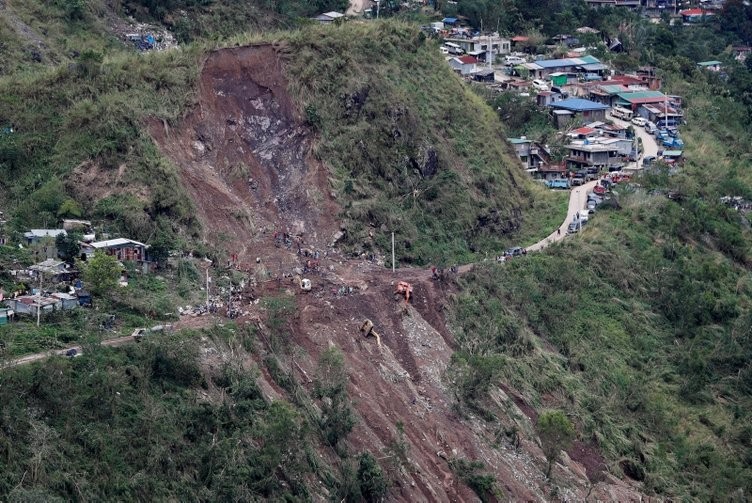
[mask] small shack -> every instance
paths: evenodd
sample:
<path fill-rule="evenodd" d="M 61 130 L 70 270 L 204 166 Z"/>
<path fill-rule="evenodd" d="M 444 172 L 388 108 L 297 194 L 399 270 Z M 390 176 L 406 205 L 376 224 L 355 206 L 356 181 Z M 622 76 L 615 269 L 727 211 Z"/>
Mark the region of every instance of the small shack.
<path fill-rule="evenodd" d="M 14 313 L 12 309 L 5 307 L 0 307 L 0 326 L 6 325 L 13 319 Z"/>

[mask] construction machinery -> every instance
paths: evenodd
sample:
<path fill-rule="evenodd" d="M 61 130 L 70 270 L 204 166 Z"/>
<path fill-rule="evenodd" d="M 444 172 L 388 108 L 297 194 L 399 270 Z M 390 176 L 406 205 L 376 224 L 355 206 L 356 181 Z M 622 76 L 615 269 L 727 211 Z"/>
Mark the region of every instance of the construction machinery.
<path fill-rule="evenodd" d="M 405 308 L 408 305 L 413 292 L 413 288 L 411 284 L 407 282 L 403 281 L 399 281 L 395 287 L 394 296 L 395 300 L 400 300 L 404 298 L 405 302 Z"/>
<path fill-rule="evenodd" d="M 299 276 L 296 276 L 300 289 L 305 292 L 310 292 L 312 288 L 312 283 L 310 279 L 306 278 L 304 278 L 298 275 Z"/>
<path fill-rule="evenodd" d="M 373 324 L 370 319 L 366 319 L 360 328 L 360 330 L 366 338 L 372 336 L 376 338 L 378 346 L 381 347 L 381 341 L 380 336 L 373 328 Z"/>

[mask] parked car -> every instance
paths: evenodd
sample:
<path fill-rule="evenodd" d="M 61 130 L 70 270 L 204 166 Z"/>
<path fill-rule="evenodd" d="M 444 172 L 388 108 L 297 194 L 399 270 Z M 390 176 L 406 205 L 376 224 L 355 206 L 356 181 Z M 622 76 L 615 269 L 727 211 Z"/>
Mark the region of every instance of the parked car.
<path fill-rule="evenodd" d="M 76 348 L 70 348 L 65 352 L 65 356 L 72 358 L 78 356 L 78 352 Z"/>
<path fill-rule="evenodd" d="M 549 87 L 548 83 L 542 80 L 538 79 L 533 79 L 532 84 L 533 88 L 538 91 L 548 91 Z"/>
<path fill-rule="evenodd" d="M 641 117 L 635 117 L 630 121 L 633 125 L 641 127 L 645 127 L 648 121 L 645 119 Z"/>
<path fill-rule="evenodd" d="M 523 64 L 527 61 L 523 58 L 518 56 L 511 55 L 507 55 L 504 59 L 504 64 L 507 66 L 518 65 Z"/>
<path fill-rule="evenodd" d="M 514 247 L 505 251 L 504 254 L 505 257 L 515 257 L 524 255 L 527 253 L 525 249 L 520 247 Z"/>
<path fill-rule="evenodd" d="M 650 134 L 654 134 L 657 129 L 657 126 L 652 122 L 648 121 L 645 125 L 645 130 Z"/>
<path fill-rule="evenodd" d="M 567 233 L 570 234 L 576 233 L 578 232 L 580 228 L 580 224 L 577 222 L 572 221 L 568 226 Z"/>

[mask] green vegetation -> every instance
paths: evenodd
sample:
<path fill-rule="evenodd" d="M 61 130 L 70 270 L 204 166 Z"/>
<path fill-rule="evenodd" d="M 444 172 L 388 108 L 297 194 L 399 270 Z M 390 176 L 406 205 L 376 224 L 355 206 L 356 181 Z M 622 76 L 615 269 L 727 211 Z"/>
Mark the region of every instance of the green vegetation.
<path fill-rule="evenodd" d="M 552 468 L 560 456 L 561 451 L 568 449 L 575 436 L 575 429 L 571 422 L 562 411 L 545 411 L 538 418 L 536 429 L 540 438 L 543 451 L 548 461 L 546 475 L 550 477 Z"/>
<path fill-rule="evenodd" d="M 749 492 L 752 475 L 748 424 L 752 418 L 752 339 L 747 335 L 752 303 L 748 266 L 752 242 L 747 215 L 722 205 L 720 196 L 750 197 L 752 180 L 747 169 L 749 132 L 746 127 L 747 113 L 719 80 L 693 69 L 688 75 L 669 74 L 669 86 L 686 99 L 689 125 L 684 130 L 687 162 L 677 175 L 660 169 L 642 176 L 638 190 L 619 187 L 619 209 L 600 209 L 580 236 L 503 266 L 481 267 L 462 280 L 463 289 L 454 307 L 456 334 L 462 349 L 455 357 L 454 372 L 466 378 L 454 380 L 462 404 L 485 409 L 485 416 L 499 414 L 486 394 L 490 386 L 500 381 L 518 390 L 537 407 L 566 409 L 582 439 L 592 439 L 610 461 L 612 470 L 643 481 L 647 490 L 663 496 L 700 499 L 727 499 L 738 491 Z"/>
<path fill-rule="evenodd" d="M 291 407 L 281 402 L 269 403 L 257 387 L 254 374 L 234 364 L 227 364 L 211 375 L 205 375 L 199 365 L 195 334 L 186 334 L 152 343 L 148 341 L 119 350 L 87 348 L 87 356 L 67 362 L 57 358 L 41 366 L 20 368 L 0 374 L 3 409 L 0 415 L 0 454 L 3 460 L 0 493 L 12 500 L 102 499 L 172 499 L 249 500 L 268 497 L 306 498 L 305 479 L 313 470 L 305 455 L 309 435 L 305 420 Z M 219 391 L 215 399 L 202 398 L 208 389 Z"/>
<path fill-rule="evenodd" d="M 536 188 L 528 179 L 504 139 L 502 127 L 494 113 L 446 66 L 435 44 L 409 25 L 393 22 L 307 28 L 285 36 L 290 61 L 287 68 L 291 89 L 312 128 L 320 135 L 315 154 L 329 166 L 348 226 L 347 241 L 354 253 L 388 249 L 391 230 L 397 233 L 397 254 L 403 262 L 419 264 L 471 260 L 481 252 L 494 253 L 519 237 L 524 221 L 527 233 L 547 235 L 553 227 L 544 230 L 538 218 L 550 209 L 545 202 L 533 208 L 532 200 L 554 201 L 557 208 L 562 199 Z M 522 221 L 527 212 L 532 214 L 530 220 Z M 378 50 L 372 50 L 378 40 Z"/>
<path fill-rule="evenodd" d="M 113 293 L 117 287 L 121 272 L 120 266 L 116 258 L 98 250 L 86 263 L 80 263 L 80 267 L 82 275 L 87 286 L 92 293 L 98 296 L 102 296 Z"/>
<path fill-rule="evenodd" d="M 495 478 L 491 475 L 481 472 L 485 467 L 483 463 L 478 461 L 471 461 L 460 458 L 455 458 L 450 460 L 449 464 L 452 469 L 462 481 L 466 483 L 478 496 L 483 503 L 497 500 L 499 491 L 497 487 Z"/>

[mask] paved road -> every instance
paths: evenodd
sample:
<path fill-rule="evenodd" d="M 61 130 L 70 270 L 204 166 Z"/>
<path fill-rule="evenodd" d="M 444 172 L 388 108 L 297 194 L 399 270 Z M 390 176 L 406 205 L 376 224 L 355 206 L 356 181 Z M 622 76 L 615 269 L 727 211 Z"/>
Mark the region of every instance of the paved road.
<path fill-rule="evenodd" d="M 598 184 L 598 180 L 595 180 L 578 187 L 574 187 L 571 191 L 567 215 L 565 221 L 554 231 L 550 235 L 534 244 L 527 247 L 527 251 L 537 251 L 542 249 L 554 242 L 559 241 L 565 238 L 568 225 L 573 220 L 576 213 L 580 210 L 586 208 L 587 198 L 587 193 L 591 191 Z"/>
<path fill-rule="evenodd" d="M 652 156 L 656 157 L 658 153 L 659 147 L 654 137 L 646 132 L 645 128 L 632 125 L 636 135 L 642 140 L 643 150 L 643 156 L 635 163 L 630 163 L 629 169 L 642 169 L 642 162 L 645 156 Z M 607 114 L 608 119 L 623 127 L 627 127 L 631 125 L 631 123 L 615 118 Z"/>

